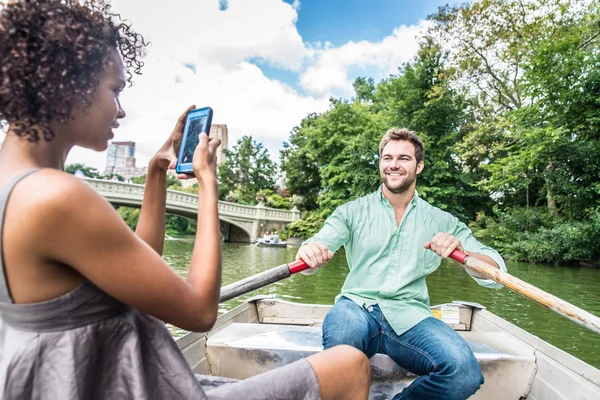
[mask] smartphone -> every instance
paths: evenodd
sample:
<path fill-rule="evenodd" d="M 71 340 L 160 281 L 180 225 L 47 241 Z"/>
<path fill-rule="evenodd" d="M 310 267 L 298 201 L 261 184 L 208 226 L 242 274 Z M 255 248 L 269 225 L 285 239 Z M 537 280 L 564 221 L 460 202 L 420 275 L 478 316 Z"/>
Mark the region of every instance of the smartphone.
<path fill-rule="evenodd" d="M 209 106 L 192 110 L 187 114 L 186 121 L 183 133 L 182 142 L 178 157 L 178 162 L 176 168 L 176 173 L 193 174 L 192 160 L 195 149 L 199 142 L 199 135 L 202 131 L 209 135 L 212 121 L 213 111 Z"/>

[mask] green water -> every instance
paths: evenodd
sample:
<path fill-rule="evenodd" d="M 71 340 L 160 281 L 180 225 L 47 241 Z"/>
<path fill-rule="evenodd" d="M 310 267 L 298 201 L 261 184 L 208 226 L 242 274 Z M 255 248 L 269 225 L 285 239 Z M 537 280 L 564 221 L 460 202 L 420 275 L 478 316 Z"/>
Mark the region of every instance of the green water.
<path fill-rule="evenodd" d="M 600 336 L 507 289 L 486 289 L 476 284 L 459 265 L 453 262 L 444 262 L 437 271 L 428 277 L 428 285 L 432 305 L 457 300 L 477 302 L 485 306 L 488 310 L 594 366 L 600 369 Z M 578 268 L 519 263 L 508 263 L 508 270 L 513 275 L 600 317 L 600 269 Z M 311 276 L 297 275 L 223 304 L 219 312 L 224 312 L 238 305 L 248 298 L 257 294 L 276 294 L 278 298 L 295 302 L 322 304 L 332 304 L 343 284 L 348 269 L 344 254 L 341 250 L 325 267 Z M 223 248 L 223 285 L 228 284 L 275 266 L 294 260 L 297 248 L 282 249 L 258 247 L 253 245 L 224 243 Z M 164 258 L 182 276 L 186 276 L 193 245 L 193 239 L 166 240 Z M 171 326 L 172 334 L 179 336 L 185 332 Z"/>

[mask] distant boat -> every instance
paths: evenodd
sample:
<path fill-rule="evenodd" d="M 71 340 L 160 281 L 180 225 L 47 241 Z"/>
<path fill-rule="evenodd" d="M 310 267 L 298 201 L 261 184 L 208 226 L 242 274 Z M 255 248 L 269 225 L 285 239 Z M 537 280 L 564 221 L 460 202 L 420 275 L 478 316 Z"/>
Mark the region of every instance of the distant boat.
<path fill-rule="evenodd" d="M 283 241 L 283 242 L 276 241 L 278 242 L 274 242 L 271 240 L 262 238 L 258 238 L 257 240 L 256 238 L 255 244 L 256 246 L 267 247 L 271 247 L 284 248 L 287 246 L 287 242 Z"/>

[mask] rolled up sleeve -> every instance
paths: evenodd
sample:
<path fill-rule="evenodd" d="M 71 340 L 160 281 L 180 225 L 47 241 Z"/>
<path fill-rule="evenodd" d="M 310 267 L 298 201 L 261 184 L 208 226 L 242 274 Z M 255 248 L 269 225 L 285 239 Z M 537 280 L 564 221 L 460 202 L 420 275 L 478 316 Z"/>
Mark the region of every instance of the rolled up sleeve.
<path fill-rule="evenodd" d="M 500 254 L 494 249 L 483 244 L 476 239 L 472 234 L 471 230 L 463 223 L 457 220 L 456 226 L 453 235 L 458 238 L 466 251 L 486 255 L 494 260 L 503 272 L 508 272 L 504 261 Z M 483 279 L 475 277 L 469 274 L 479 285 L 489 288 L 502 288 L 502 285 L 490 279 Z"/>
<path fill-rule="evenodd" d="M 347 243 L 350 236 L 350 228 L 346 218 L 344 216 L 342 210 L 338 207 L 326 220 L 320 231 L 314 236 L 302 243 L 302 245 L 313 242 L 320 242 L 325 244 L 329 250 L 335 253 L 340 247 Z"/>

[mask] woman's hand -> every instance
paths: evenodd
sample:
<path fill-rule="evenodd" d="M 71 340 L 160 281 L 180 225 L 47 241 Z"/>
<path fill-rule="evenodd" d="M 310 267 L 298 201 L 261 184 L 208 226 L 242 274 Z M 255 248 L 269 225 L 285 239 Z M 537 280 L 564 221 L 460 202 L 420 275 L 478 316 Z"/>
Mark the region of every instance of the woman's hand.
<path fill-rule="evenodd" d="M 175 169 L 177 162 L 177 158 L 182 142 L 183 132 L 187 115 L 191 110 L 195 109 L 195 105 L 191 105 L 179 118 L 171 134 L 151 160 L 149 164 L 149 168 L 157 168 L 164 172 L 171 169 Z M 188 179 L 194 177 L 186 174 L 179 174 L 176 176 L 180 179 Z"/>
<path fill-rule="evenodd" d="M 216 179 L 216 150 L 221 143 L 220 139 L 214 138 L 210 140 L 205 132 L 199 134 L 199 143 L 194 151 L 193 160 L 193 168 L 194 174 L 200 183 L 201 182 L 209 181 L 212 179 Z"/>

